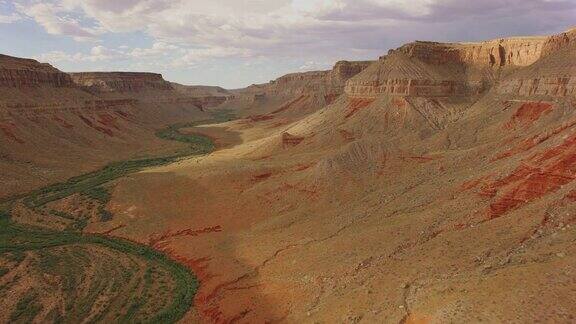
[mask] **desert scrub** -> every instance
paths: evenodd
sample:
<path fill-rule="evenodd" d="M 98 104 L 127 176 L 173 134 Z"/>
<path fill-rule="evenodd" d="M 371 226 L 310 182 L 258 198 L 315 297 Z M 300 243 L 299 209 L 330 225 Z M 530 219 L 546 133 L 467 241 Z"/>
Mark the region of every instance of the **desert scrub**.
<path fill-rule="evenodd" d="M 22 199 L 28 208 L 38 208 L 43 206 L 50 202 L 62 199 L 77 193 L 84 195 L 104 203 L 110 199 L 110 194 L 102 185 L 131 173 L 139 171 L 149 167 L 159 166 L 171 163 L 188 156 L 207 154 L 213 151 L 215 147 L 213 143 L 208 137 L 195 134 L 183 134 L 179 132 L 179 128 L 195 126 L 198 123 L 188 123 L 168 126 L 168 127 L 157 132 L 157 136 L 164 139 L 182 142 L 189 144 L 186 149 L 170 156 L 149 158 L 116 162 L 111 163 L 99 170 L 71 178 L 65 182 L 53 184 L 32 192 Z"/>
<path fill-rule="evenodd" d="M 32 289 L 30 289 L 20 298 L 10 316 L 10 322 L 15 323 L 30 323 L 42 309 L 42 305 L 38 301 L 38 293 Z"/>
<path fill-rule="evenodd" d="M 101 222 L 110 220 L 113 215 L 104 208 L 111 198 L 105 184 L 131 173 L 151 167 L 167 164 L 188 156 L 206 154 L 214 150 L 214 143 L 207 137 L 195 134 L 182 134 L 179 129 L 198 125 L 200 123 L 187 123 L 169 126 L 157 132 L 158 137 L 188 144 L 186 149 L 169 156 L 138 159 L 111 163 L 99 170 L 71 178 L 64 182 L 50 185 L 27 194 L 0 201 L 0 256 L 20 263 L 29 256 L 31 261 L 26 272 L 26 276 L 50 274 L 53 278 L 59 278 L 55 287 L 41 280 L 38 285 L 44 295 L 60 293 L 65 305 L 65 313 L 58 309 L 46 309 L 47 319 L 63 323 L 76 323 L 91 316 L 91 322 L 173 323 L 181 319 L 191 306 L 198 286 L 195 276 L 184 266 L 172 260 L 166 255 L 147 246 L 108 236 L 81 233 L 88 221 L 86 216 L 51 210 L 46 210 L 56 216 L 73 221 L 67 230 L 59 231 L 14 223 L 10 218 L 10 210 L 16 200 L 22 200 L 27 207 L 35 210 L 42 209 L 46 211 L 45 205 L 50 202 L 57 201 L 75 194 L 79 194 L 97 202 Z M 32 322 L 44 307 L 53 307 L 53 305 L 43 305 L 38 291 L 29 291 L 19 299 L 11 314 L 11 322 Z M 232 119 L 228 112 L 220 112 L 216 119 Z M 0 293 L 6 293 L 13 285 L 0 286 Z M 19 276 L 14 280 L 27 280 Z M 81 285 L 83 290 L 80 295 L 78 289 Z M 107 300 L 106 304 L 98 301 Z"/>
<path fill-rule="evenodd" d="M 93 187 L 87 189 L 82 192 L 82 195 L 86 196 L 99 202 L 105 204 L 109 202 L 111 198 L 111 196 L 107 189 L 103 187 Z"/>
<path fill-rule="evenodd" d="M 90 315 L 93 306 L 101 296 L 113 301 L 96 316 L 103 321 L 116 313 L 122 314 L 121 318 L 115 318 L 114 321 L 121 321 L 157 323 L 176 322 L 184 315 L 191 306 L 198 284 L 193 274 L 186 268 L 160 252 L 146 246 L 137 244 L 126 240 L 98 235 L 89 235 L 76 232 L 62 232 L 13 223 L 3 212 L 0 221 L 0 255 L 7 257 L 15 255 L 31 254 L 33 262 L 29 266 L 28 273 L 48 274 L 60 283 L 55 286 L 49 286 L 45 283 L 38 285 L 38 289 L 44 289 L 44 293 L 53 293 L 60 290 L 64 296 L 66 312 L 62 315 L 57 311 L 50 312 L 64 323 L 76 323 Z M 30 291 L 21 297 L 11 314 L 11 322 L 31 322 L 44 306 L 37 291 Z M 152 279 L 153 274 L 159 280 L 172 283 L 164 291 L 156 293 L 150 290 L 159 289 Z M 123 301 L 132 301 L 123 307 L 118 306 Z M 0 288 L 0 292 L 5 293 L 9 286 Z M 87 273 L 88 269 L 94 269 L 94 274 Z M 86 285 L 81 292 L 77 289 L 82 285 Z"/>

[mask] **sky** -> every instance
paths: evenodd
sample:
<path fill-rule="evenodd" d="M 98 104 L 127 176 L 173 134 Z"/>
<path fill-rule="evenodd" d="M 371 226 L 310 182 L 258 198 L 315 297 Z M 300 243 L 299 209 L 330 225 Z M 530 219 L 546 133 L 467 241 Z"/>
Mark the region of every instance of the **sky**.
<path fill-rule="evenodd" d="M 355 60 L 376 59 L 390 49 L 415 40 L 454 41 L 475 41 L 510 36 L 543 35 L 561 32 L 576 25 L 576 0 L 0 0 L 0 53 L 47 62 L 66 72 L 89 71 L 142 71 L 162 73 L 165 79 L 185 84 L 219 85 L 228 88 L 237 88 L 268 81 L 290 72 L 329 69 L 337 60 Z"/>

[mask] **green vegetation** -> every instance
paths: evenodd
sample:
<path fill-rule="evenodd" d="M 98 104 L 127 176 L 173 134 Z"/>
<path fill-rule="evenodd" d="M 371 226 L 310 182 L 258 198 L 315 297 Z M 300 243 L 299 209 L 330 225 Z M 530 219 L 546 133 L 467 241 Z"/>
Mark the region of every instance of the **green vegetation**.
<path fill-rule="evenodd" d="M 88 197 L 98 201 L 101 203 L 107 203 L 110 199 L 111 198 L 110 194 L 106 188 L 102 187 L 91 187 L 93 188 L 89 188 L 82 192 L 82 194 Z"/>
<path fill-rule="evenodd" d="M 9 258 L 31 252 L 37 261 L 29 271 L 52 275 L 62 279 L 62 288 L 65 294 L 66 306 L 65 322 L 76 322 L 88 316 L 97 298 L 103 295 L 118 301 L 139 299 L 139 303 L 134 303 L 125 310 L 118 306 L 120 313 L 125 311 L 124 320 L 131 322 L 135 321 L 155 323 L 175 322 L 182 317 L 191 305 L 198 284 L 194 276 L 188 269 L 172 260 L 162 253 L 147 246 L 136 244 L 126 240 L 98 235 L 87 235 L 76 232 L 61 232 L 17 224 L 11 221 L 6 213 L 2 212 L 0 216 L 0 257 Z M 164 287 L 171 293 L 167 296 L 172 302 L 145 315 L 140 311 L 152 303 L 162 305 L 165 299 L 157 300 L 156 294 L 150 294 L 151 298 L 139 297 L 143 286 L 150 290 L 153 282 L 150 278 L 152 268 L 161 269 L 164 274 L 173 283 L 168 287 Z M 21 298 L 11 316 L 11 321 L 30 322 L 42 307 L 37 293 L 28 293 Z M 145 265 L 146 270 L 140 275 L 143 279 L 138 282 L 131 281 L 137 272 L 138 266 L 124 267 L 125 259 Z M 90 280 L 86 279 L 85 272 L 94 263 L 98 266 L 96 276 Z M 87 280 L 89 284 L 85 293 L 77 288 Z M 110 286 L 111 282 L 116 286 L 115 290 Z"/>
<path fill-rule="evenodd" d="M 15 308 L 10 316 L 10 321 L 13 323 L 30 323 L 35 317 L 42 309 L 42 305 L 38 301 L 38 294 L 31 288 L 18 302 Z"/>
<path fill-rule="evenodd" d="M 233 120 L 237 118 L 233 109 L 217 109 L 212 111 L 212 118 L 215 123 L 220 123 L 229 121 Z"/>
<path fill-rule="evenodd" d="M 99 170 L 79 176 L 71 178 L 68 181 L 47 186 L 38 190 L 32 192 L 23 199 L 25 204 L 30 208 L 38 208 L 50 202 L 59 200 L 74 194 L 79 193 L 103 202 L 109 201 L 109 194 L 105 189 L 100 186 L 131 173 L 139 171 L 145 168 L 168 164 L 188 156 L 207 154 L 214 150 L 214 145 L 210 139 L 204 136 L 195 134 L 183 134 L 179 132 L 180 128 L 197 126 L 199 123 L 186 123 L 169 126 L 157 132 L 157 136 L 164 139 L 177 141 L 189 144 L 186 149 L 173 155 L 165 157 L 158 157 L 124 161 L 112 163 Z"/>
<path fill-rule="evenodd" d="M 113 180 L 148 167 L 164 165 L 188 156 L 206 154 L 214 150 L 214 145 L 209 138 L 195 134 L 182 134 L 179 129 L 196 126 L 200 123 L 185 123 L 170 126 L 157 132 L 157 136 L 164 139 L 186 143 L 188 147 L 170 156 L 139 159 L 112 163 L 99 170 L 72 178 L 64 182 L 47 186 L 28 194 L 2 201 L 0 207 L 0 260 L 21 264 L 28 256 L 32 256 L 24 274 L 18 274 L 13 282 L 0 287 L 0 294 L 8 291 L 14 282 L 25 276 L 46 275 L 59 279 L 53 282 L 51 286 L 44 280 L 20 297 L 10 316 L 11 322 L 31 322 L 46 305 L 42 304 L 42 297 L 60 293 L 65 303 L 65 309 L 53 308 L 48 311 L 47 321 L 62 323 L 75 323 L 90 317 L 92 322 L 112 321 L 119 322 L 173 323 L 179 320 L 191 306 L 198 284 L 192 273 L 185 267 L 152 248 L 125 240 L 106 236 L 81 233 L 88 222 L 87 215 L 74 215 L 64 212 L 45 208 L 46 204 L 77 194 L 96 201 L 101 222 L 112 219 L 112 214 L 104 208 L 110 199 L 110 194 L 105 185 Z M 28 208 L 43 211 L 71 222 L 67 230 L 59 231 L 19 224 L 11 220 L 10 211 L 14 202 L 21 199 Z M 221 110 L 214 113 L 214 122 L 226 121 L 234 118 L 230 111 Z M 12 265 L 8 268 L 0 267 L 0 278 L 16 268 Z"/>

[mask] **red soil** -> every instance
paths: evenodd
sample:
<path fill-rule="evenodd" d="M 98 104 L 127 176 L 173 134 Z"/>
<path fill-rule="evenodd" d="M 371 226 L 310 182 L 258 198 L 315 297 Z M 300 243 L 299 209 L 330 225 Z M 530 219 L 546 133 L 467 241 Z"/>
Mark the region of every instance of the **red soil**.
<path fill-rule="evenodd" d="M 62 119 L 56 115 L 53 115 L 52 118 L 55 121 L 63 127 L 69 129 L 74 128 L 74 126 L 70 124 L 66 121 L 63 119 Z"/>
<path fill-rule="evenodd" d="M 503 193 L 490 205 L 488 213 L 490 220 L 501 216 L 512 210 L 516 209 L 549 193 L 554 192 L 563 186 L 573 181 L 576 177 L 576 136 L 574 135 L 565 140 L 563 143 L 534 156 L 532 160 L 536 166 L 522 165 L 515 169 L 511 174 L 488 185 L 483 188 L 483 194 L 488 196 L 495 197 L 499 192 Z"/>
<path fill-rule="evenodd" d="M 274 118 L 274 116 L 268 115 L 252 115 L 254 116 L 249 116 L 248 119 L 253 122 L 269 120 Z"/>
<path fill-rule="evenodd" d="M 83 115 L 78 115 L 85 124 L 92 128 L 96 129 L 96 130 L 105 134 L 109 136 L 113 137 L 114 134 L 113 133 L 110 129 L 95 125 L 91 120 L 86 117 L 82 116 Z"/>
<path fill-rule="evenodd" d="M 565 197 L 566 198 L 572 201 L 576 201 L 576 190 L 573 190 L 569 192 Z"/>
<path fill-rule="evenodd" d="M 272 173 L 268 172 L 269 173 L 258 174 L 260 175 L 254 175 L 253 178 L 254 181 L 262 181 L 267 179 L 272 176 Z"/>
<path fill-rule="evenodd" d="M 490 160 L 495 161 L 506 158 L 525 152 L 542 143 L 554 136 L 557 135 L 565 130 L 574 126 L 576 126 L 576 119 L 570 122 L 553 130 L 552 132 L 547 133 L 533 136 L 519 143 L 514 147 L 504 152 L 499 154 L 495 157 Z"/>
<path fill-rule="evenodd" d="M 374 100 L 374 99 L 373 99 L 354 98 L 350 100 L 350 102 L 347 107 L 348 112 L 345 116 L 345 118 L 348 118 L 352 116 L 357 112 L 362 109 L 370 105 Z"/>
<path fill-rule="evenodd" d="M 125 224 L 121 224 L 101 233 L 99 234 L 104 235 L 108 235 L 117 230 L 123 228 L 127 226 Z"/>
<path fill-rule="evenodd" d="M 311 163 L 307 164 L 299 164 L 295 169 L 295 171 L 302 171 L 306 170 L 315 165 L 315 163 Z"/>
<path fill-rule="evenodd" d="M 132 115 L 126 112 L 119 110 L 117 110 L 114 112 L 125 119 L 129 119 L 127 118 L 134 117 Z"/>
<path fill-rule="evenodd" d="M 532 125 L 536 121 L 543 115 L 549 113 L 554 107 L 549 103 L 539 102 L 528 102 L 523 104 L 522 104 L 514 114 L 509 122 L 507 122 L 504 126 L 505 129 L 514 129 L 518 126 L 526 127 Z"/>
<path fill-rule="evenodd" d="M 356 139 L 353 133 L 349 131 L 341 129 L 338 130 L 340 134 L 344 139 L 348 141 Z"/>
<path fill-rule="evenodd" d="M 272 112 L 271 114 L 276 114 L 281 112 L 287 110 L 296 104 L 307 99 L 310 96 L 308 95 L 302 95 L 297 98 L 283 105 L 278 109 Z"/>
<path fill-rule="evenodd" d="M 189 236 L 198 236 L 202 234 L 212 233 L 217 232 L 221 232 L 223 228 L 219 225 L 216 226 L 208 227 L 196 230 L 191 229 L 187 229 L 181 230 L 174 232 L 168 231 L 162 234 L 158 235 L 151 235 L 149 239 L 149 245 L 155 248 L 162 248 L 166 240 L 172 238 L 176 237 Z"/>
<path fill-rule="evenodd" d="M 116 123 L 117 118 L 109 114 L 105 113 L 101 113 L 97 115 L 99 116 L 98 122 L 103 125 L 108 127 L 112 127 L 118 130 L 120 129 Z"/>
<path fill-rule="evenodd" d="M 335 101 L 340 95 L 338 94 L 326 94 L 324 97 L 327 106 L 328 105 L 329 105 Z"/>
<path fill-rule="evenodd" d="M 406 106 L 406 100 L 402 97 L 394 97 L 392 101 L 392 103 L 395 107 L 400 108 L 402 108 Z M 433 101 L 432 98 L 431 101 Z"/>
<path fill-rule="evenodd" d="M 10 122 L 11 123 L 4 124 L 0 124 L 0 131 L 8 138 L 16 142 L 21 144 L 26 143 L 21 139 L 19 138 L 15 135 L 14 130 L 16 129 L 16 125 L 14 123 Z"/>
<path fill-rule="evenodd" d="M 285 146 L 295 146 L 301 143 L 304 139 L 304 137 L 295 136 L 290 134 L 286 132 L 285 131 L 282 135 L 282 144 Z"/>

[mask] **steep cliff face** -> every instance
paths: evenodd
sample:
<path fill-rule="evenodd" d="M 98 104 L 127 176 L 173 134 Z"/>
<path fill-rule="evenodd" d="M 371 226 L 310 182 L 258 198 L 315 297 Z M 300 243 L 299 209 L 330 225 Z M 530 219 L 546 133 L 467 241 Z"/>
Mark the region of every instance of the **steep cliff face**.
<path fill-rule="evenodd" d="M 570 31 L 548 37 L 519 37 L 493 40 L 475 43 L 443 43 L 418 41 L 404 45 L 395 50 L 391 50 L 375 64 L 348 81 L 345 90 L 350 97 L 375 97 L 381 94 L 388 94 L 408 96 L 433 96 L 437 97 L 456 96 L 468 96 L 483 93 L 495 85 L 501 93 L 556 95 L 565 95 L 574 92 L 574 82 L 569 75 L 574 75 L 573 66 L 567 63 L 574 54 L 573 48 L 576 31 Z M 564 63 L 554 64 L 555 60 Z M 546 66 L 543 71 L 540 65 Z"/>
<path fill-rule="evenodd" d="M 110 73 L 76 73 L 69 75 L 47 64 L 42 64 L 36 61 L 0 55 L 0 169 L 1 197 L 28 190 L 50 182 L 62 180 L 82 172 L 90 171 L 111 161 L 130 158 L 137 154 L 147 154 L 154 151 L 174 149 L 174 145 L 167 144 L 155 136 L 155 130 L 167 124 L 204 119 L 210 117 L 202 110 L 207 106 L 221 104 L 219 100 L 180 93 L 159 74 L 114 72 Z"/>
<path fill-rule="evenodd" d="M 270 95 L 297 95 L 317 93 L 322 93 L 329 96 L 338 95 L 343 93 L 345 82 L 349 79 L 362 71 L 374 62 L 368 61 L 360 61 L 356 62 L 344 61 L 340 61 L 335 64 L 332 70 L 324 71 L 315 71 L 289 74 L 281 77 L 271 82 L 265 86 L 263 92 Z"/>
<path fill-rule="evenodd" d="M 48 64 L 43 64 L 31 59 L 22 59 L 0 54 L 0 87 L 36 87 L 40 86 L 63 87 L 71 87 L 73 84 L 70 76 L 56 69 Z"/>
<path fill-rule="evenodd" d="M 576 66 L 574 63 L 576 60 L 576 30 L 573 30 L 547 38 L 543 46 L 540 59 L 532 64 L 510 74 L 499 83 L 497 89 L 499 93 L 526 96 L 563 97 L 576 95 Z"/>
<path fill-rule="evenodd" d="M 232 93 L 229 91 L 220 87 L 214 86 L 190 86 L 171 82 L 171 85 L 177 92 L 183 96 L 182 100 L 197 106 L 203 110 L 221 105 L 227 101 L 228 99 L 232 97 Z"/>
<path fill-rule="evenodd" d="M 254 114 L 280 113 L 298 115 L 306 114 L 319 109 L 326 105 L 331 103 L 337 98 L 344 93 L 345 82 L 371 65 L 374 61 L 338 61 L 331 70 L 323 71 L 314 71 L 288 74 L 265 84 L 252 85 L 244 89 L 234 90 L 226 105 L 228 107 L 236 109 L 247 115 Z"/>
<path fill-rule="evenodd" d="M 409 57 L 417 59 L 430 64 L 451 64 L 449 63 L 472 65 L 487 67 L 518 66 L 526 66 L 532 64 L 541 57 L 543 49 L 547 39 L 546 37 L 526 37 L 522 38 L 514 38 L 493 40 L 484 42 L 474 43 L 447 43 L 425 42 L 416 42 L 405 45 L 396 50 L 407 54 Z"/>
<path fill-rule="evenodd" d="M 575 52 L 568 34 L 545 37 L 508 39 L 468 44 L 414 43 L 396 50 L 350 79 L 343 95 L 330 105 L 300 119 L 281 125 L 287 113 L 302 108 L 329 78 L 328 73 L 291 74 L 274 83 L 251 87 L 251 100 L 269 108 L 286 87 L 295 98 L 277 106 L 281 110 L 225 125 L 241 133 L 243 143 L 198 161 L 184 162 L 167 169 L 185 180 L 169 178 L 151 181 L 149 175 L 136 175 L 118 185 L 124 197 L 115 194 L 119 214 L 129 214 L 113 225 L 126 224 L 127 237 L 147 239 L 156 233 L 179 233 L 198 228 L 222 227 L 222 233 L 203 237 L 174 235 L 174 240 L 166 240 L 165 250 L 188 261 L 202 282 L 196 300 L 197 311 L 206 322 L 304 322 L 430 323 L 459 322 L 569 322 L 576 313 L 574 270 L 576 263 L 576 121 L 575 96 L 569 89 L 573 84 Z M 140 197 L 155 197 L 160 190 L 170 202 Z M 143 234 L 142 229 L 149 223 L 160 224 Z M 141 218 L 128 213 L 134 209 L 142 211 Z M 218 217 L 201 217 L 206 209 Z"/>
<path fill-rule="evenodd" d="M 111 92 L 115 91 L 122 92 L 135 92 L 149 90 L 173 90 L 171 84 L 163 79 L 161 74 L 151 73 L 129 72 L 84 72 L 82 73 L 71 73 L 70 75 L 75 83 L 91 90 L 102 92 Z"/>

